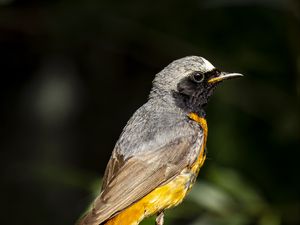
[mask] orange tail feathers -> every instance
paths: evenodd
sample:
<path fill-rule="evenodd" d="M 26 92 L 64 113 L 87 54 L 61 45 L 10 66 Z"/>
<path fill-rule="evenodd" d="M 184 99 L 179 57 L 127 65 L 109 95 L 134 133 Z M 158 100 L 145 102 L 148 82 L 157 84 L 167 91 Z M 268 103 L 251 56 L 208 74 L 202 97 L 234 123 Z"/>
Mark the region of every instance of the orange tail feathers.
<path fill-rule="evenodd" d="M 104 225 L 138 225 L 145 216 L 145 211 L 144 207 L 140 204 L 133 204 L 133 205 L 123 211 L 119 214 L 105 222 Z"/>
<path fill-rule="evenodd" d="M 93 210 L 90 211 L 79 220 L 76 224 L 77 225 L 138 225 L 145 216 L 145 213 L 144 202 L 139 202 L 134 204 L 126 209 L 125 209 L 115 216 L 103 222 L 103 218 L 99 217 L 95 214 L 94 215 Z"/>

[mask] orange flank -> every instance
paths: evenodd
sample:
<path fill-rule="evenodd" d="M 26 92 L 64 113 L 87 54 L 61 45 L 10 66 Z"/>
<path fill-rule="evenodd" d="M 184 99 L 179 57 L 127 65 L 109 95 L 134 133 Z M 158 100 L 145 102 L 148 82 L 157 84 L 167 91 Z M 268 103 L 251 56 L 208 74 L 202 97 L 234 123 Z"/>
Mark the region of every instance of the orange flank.
<path fill-rule="evenodd" d="M 195 121 L 200 124 L 200 125 L 204 132 L 204 139 L 205 137 L 204 142 L 205 140 L 204 147 L 206 143 L 207 134 L 208 132 L 208 128 L 207 123 L 205 118 L 201 117 L 200 117 L 195 113 L 191 113 L 187 116 L 191 119 Z"/>
<path fill-rule="evenodd" d="M 195 121 L 200 125 L 203 130 L 203 144 L 201 147 L 200 153 L 198 158 L 197 160 L 192 167 L 191 170 L 192 171 L 197 175 L 198 175 L 199 171 L 203 164 L 206 158 L 206 153 L 205 149 L 206 145 L 208 132 L 208 128 L 207 123 L 205 118 L 201 117 L 200 117 L 195 113 L 191 113 L 187 116 L 189 116 L 189 118 Z"/>
<path fill-rule="evenodd" d="M 190 168 L 186 168 L 177 176 L 173 180 L 166 184 L 157 188 L 135 203 L 125 209 L 111 219 L 106 222 L 105 225 L 136 225 L 140 223 L 144 218 L 155 214 L 160 212 L 164 210 L 175 206 L 182 202 L 182 201 L 192 186 L 199 171 L 204 162 L 206 157 L 205 152 L 205 147 L 207 136 L 207 124 L 205 119 L 200 117 L 194 113 L 189 114 L 189 118 L 199 123 L 202 128 L 204 132 L 203 140 L 198 159 L 195 162 Z"/>

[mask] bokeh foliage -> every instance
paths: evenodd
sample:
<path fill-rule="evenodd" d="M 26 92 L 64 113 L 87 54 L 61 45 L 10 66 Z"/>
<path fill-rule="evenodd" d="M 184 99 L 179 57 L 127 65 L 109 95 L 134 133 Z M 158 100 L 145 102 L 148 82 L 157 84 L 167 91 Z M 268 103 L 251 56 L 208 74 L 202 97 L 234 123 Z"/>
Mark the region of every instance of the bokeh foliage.
<path fill-rule="evenodd" d="M 99 191 L 101 177 L 115 142 L 129 117 L 146 100 L 154 75 L 172 60 L 188 55 L 201 55 L 223 70 L 241 72 L 246 77 L 225 84 L 217 90 L 207 109 L 207 117 L 209 125 L 208 158 L 195 186 L 184 203 L 166 212 L 166 224 L 204 225 L 209 224 L 258 225 L 300 224 L 299 144 L 300 42 L 300 19 L 299 2 L 284 0 L 206 0 L 190 1 L 168 0 L 158 2 L 150 1 L 54 0 L 0 0 L 0 34 L 1 114 L 1 186 L 2 224 L 73 224 Z M 141 224 L 153 224 L 153 217 Z"/>

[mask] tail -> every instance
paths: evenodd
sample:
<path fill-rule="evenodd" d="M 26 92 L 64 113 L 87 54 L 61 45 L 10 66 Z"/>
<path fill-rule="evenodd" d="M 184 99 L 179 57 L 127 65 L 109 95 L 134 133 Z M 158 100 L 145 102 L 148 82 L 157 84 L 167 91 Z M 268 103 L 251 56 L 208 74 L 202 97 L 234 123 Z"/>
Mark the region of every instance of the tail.
<path fill-rule="evenodd" d="M 76 224 L 77 225 L 133 225 L 137 225 L 144 217 L 149 215 L 148 211 L 145 207 L 145 202 L 139 201 L 126 208 L 114 214 L 115 210 L 110 210 L 116 207 L 112 207 L 114 206 L 104 204 L 99 196 L 94 202 L 88 212 L 82 216 Z"/>
<path fill-rule="evenodd" d="M 99 203 L 100 200 L 99 195 L 94 202 L 92 204 L 88 210 L 76 223 L 76 225 L 99 225 L 101 224 L 108 219 L 109 219 L 110 215 L 104 212 L 108 212 L 105 207 L 102 208 L 101 206 L 105 206 L 103 204 L 99 204 L 100 206 L 100 209 L 99 207 L 95 207 L 97 203 Z"/>
<path fill-rule="evenodd" d="M 94 210 L 92 209 L 88 212 L 81 218 L 79 220 L 76 224 L 77 225 L 137 225 L 145 216 L 145 209 L 140 205 L 136 204 L 124 210 L 115 216 L 111 218 L 107 219 L 102 219 L 104 218 L 98 215 L 93 212 Z"/>
<path fill-rule="evenodd" d="M 99 216 L 96 215 L 98 214 L 93 213 L 93 209 L 92 209 L 89 211 L 80 218 L 76 223 L 76 225 L 99 225 L 103 222 L 101 217 L 100 219 Z"/>

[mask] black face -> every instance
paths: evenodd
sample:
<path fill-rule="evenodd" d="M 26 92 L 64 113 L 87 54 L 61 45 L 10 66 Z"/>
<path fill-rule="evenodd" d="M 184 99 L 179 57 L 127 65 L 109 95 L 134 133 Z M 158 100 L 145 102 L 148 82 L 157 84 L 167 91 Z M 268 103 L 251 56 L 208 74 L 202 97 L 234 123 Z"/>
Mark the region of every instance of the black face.
<path fill-rule="evenodd" d="M 194 112 L 198 112 L 202 113 L 204 107 L 207 103 L 210 96 L 211 96 L 216 85 L 208 82 L 209 79 L 219 76 L 221 72 L 217 69 L 204 73 L 202 73 L 199 71 L 192 72 L 190 75 L 184 78 L 178 83 L 177 88 L 178 92 L 173 94 L 177 103 L 180 107 L 188 110 Z"/>

